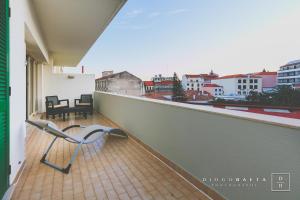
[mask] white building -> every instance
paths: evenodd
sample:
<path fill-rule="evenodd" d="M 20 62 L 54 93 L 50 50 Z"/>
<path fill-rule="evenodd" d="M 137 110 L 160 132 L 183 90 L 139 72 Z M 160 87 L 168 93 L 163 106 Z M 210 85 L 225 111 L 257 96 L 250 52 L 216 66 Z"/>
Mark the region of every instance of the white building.
<path fill-rule="evenodd" d="M 200 91 L 202 86 L 206 83 L 211 83 L 211 80 L 214 79 L 219 78 L 217 77 L 219 76 L 212 71 L 208 74 L 186 74 L 182 76 L 182 85 L 184 90 L 186 91 L 191 90 Z"/>
<path fill-rule="evenodd" d="M 215 97 L 224 95 L 224 93 L 223 86 L 218 85 L 213 83 L 205 83 L 202 88 L 203 93 L 204 92 L 207 92 L 213 96 Z"/>
<path fill-rule="evenodd" d="M 200 74 L 198 75 L 186 74 L 182 76 L 182 86 L 185 91 L 192 90 L 196 91 L 200 91 L 203 83 L 204 83 L 204 79 Z"/>
<path fill-rule="evenodd" d="M 144 90 L 143 83 L 141 79 L 126 71 L 123 71 L 123 72 L 112 74 L 96 79 L 95 83 L 96 85 L 96 91 L 101 91 L 113 93 L 129 95 L 136 96 L 140 96 L 144 94 Z"/>
<path fill-rule="evenodd" d="M 261 92 L 262 92 L 262 78 L 258 76 L 252 75 L 237 74 L 235 75 L 231 75 L 220 77 L 217 79 L 212 80 L 211 82 L 221 86 L 223 86 L 224 94 L 224 95 L 237 96 L 235 95 L 241 96 L 239 95 L 245 96 L 249 95 L 250 91 Z"/>
<path fill-rule="evenodd" d="M 281 66 L 277 74 L 277 84 L 280 85 L 287 85 L 296 86 L 300 84 L 300 60 L 295 60 L 297 61 L 292 61 L 283 66 Z"/>

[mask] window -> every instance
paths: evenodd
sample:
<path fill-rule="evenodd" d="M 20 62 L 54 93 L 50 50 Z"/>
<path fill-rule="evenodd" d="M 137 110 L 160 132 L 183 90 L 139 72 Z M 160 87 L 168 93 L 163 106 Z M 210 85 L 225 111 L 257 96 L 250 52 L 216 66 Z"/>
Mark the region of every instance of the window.
<path fill-rule="evenodd" d="M 253 83 L 253 79 L 250 79 L 250 83 Z"/>
<path fill-rule="evenodd" d="M 191 84 L 191 87 L 194 87 L 194 84 Z"/>
<path fill-rule="evenodd" d="M 241 89 L 241 85 L 238 85 L 238 89 Z"/>
<path fill-rule="evenodd" d="M 241 92 L 239 90 L 238 95 L 241 95 Z"/>
<path fill-rule="evenodd" d="M 195 81 L 198 82 L 198 80 Z"/>
<path fill-rule="evenodd" d="M 246 91 L 243 91 L 243 94 L 246 95 Z"/>
<path fill-rule="evenodd" d="M 245 79 L 243 79 L 243 83 L 246 83 L 248 81 Z"/>
<path fill-rule="evenodd" d="M 189 83 L 187 83 L 187 86 L 189 86 Z"/>
<path fill-rule="evenodd" d="M 258 86 L 256 85 L 254 85 L 254 89 L 258 89 Z"/>
<path fill-rule="evenodd" d="M 241 83 L 241 79 L 238 79 L 238 83 Z"/>
<path fill-rule="evenodd" d="M 258 83 L 258 80 L 256 79 L 255 78 L 254 83 Z"/>
<path fill-rule="evenodd" d="M 253 89 L 253 85 L 250 85 L 250 89 Z"/>
<path fill-rule="evenodd" d="M 215 89 L 215 93 L 216 92 L 219 90 Z"/>
<path fill-rule="evenodd" d="M 220 93 L 222 90 L 223 89 L 219 89 Z"/>
<path fill-rule="evenodd" d="M 246 89 L 246 85 L 243 85 L 243 89 Z"/>

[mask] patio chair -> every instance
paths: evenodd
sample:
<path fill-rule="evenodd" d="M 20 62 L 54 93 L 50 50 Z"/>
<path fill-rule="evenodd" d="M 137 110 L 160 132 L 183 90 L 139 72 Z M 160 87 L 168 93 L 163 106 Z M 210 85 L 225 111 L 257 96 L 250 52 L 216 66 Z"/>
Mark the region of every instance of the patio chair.
<path fill-rule="evenodd" d="M 91 126 L 73 125 L 69 126 L 61 130 L 53 122 L 45 120 L 26 120 L 27 123 L 32 125 L 54 136 L 53 140 L 50 144 L 40 161 L 41 162 L 63 173 L 68 174 L 73 163 L 77 155 L 82 144 L 86 144 L 93 143 L 104 136 L 106 134 L 117 136 L 124 138 L 128 138 L 128 136 L 125 132 L 120 129 L 116 128 L 108 127 L 100 125 L 89 125 Z M 68 164 L 64 167 L 60 167 L 46 160 L 47 155 L 54 143 L 59 137 L 69 142 L 78 144 L 74 151 Z M 67 134 L 66 131 L 76 127 L 81 128 L 77 133 Z"/>
<path fill-rule="evenodd" d="M 75 99 L 74 102 L 75 107 L 86 107 L 89 113 L 92 114 L 93 114 L 93 99 L 92 94 L 82 94 L 80 97 L 80 99 Z"/>
<path fill-rule="evenodd" d="M 69 101 L 68 99 L 64 99 L 60 100 L 59 101 L 58 96 L 46 96 L 46 103 L 45 101 L 46 107 L 46 117 L 48 120 L 49 116 L 49 115 L 53 115 L 52 116 L 54 120 L 56 114 L 59 114 L 60 117 L 61 113 L 61 110 L 65 108 L 69 108 Z M 62 102 L 66 102 L 66 104 L 62 104 Z"/>

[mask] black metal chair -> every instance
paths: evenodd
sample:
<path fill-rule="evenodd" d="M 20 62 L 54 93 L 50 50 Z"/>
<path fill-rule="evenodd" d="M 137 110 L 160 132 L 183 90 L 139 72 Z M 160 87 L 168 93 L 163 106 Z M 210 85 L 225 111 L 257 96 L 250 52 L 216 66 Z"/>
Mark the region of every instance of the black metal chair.
<path fill-rule="evenodd" d="M 52 116 L 54 120 L 56 114 L 58 114 L 60 117 L 62 113 L 62 109 L 69 108 L 69 100 L 67 99 L 63 99 L 59 100 L 58 97 L 59 96 L 46 96 L 46 103 L 45 101 L 46 107 L 46 117 L 48 120 L 49 116 L 49 115 L 53 115 Z M 62 104 L 62 102 L 66 102 L 66 104 Z"/>
<path fill-rule="evenodd" d="M 85 107 L 92 116 L 93 112 L 93 99 L 92 94 L 82 94 L 80 98 L 81 99 L 75 99 L 74 102 L 75 107 Z"/>

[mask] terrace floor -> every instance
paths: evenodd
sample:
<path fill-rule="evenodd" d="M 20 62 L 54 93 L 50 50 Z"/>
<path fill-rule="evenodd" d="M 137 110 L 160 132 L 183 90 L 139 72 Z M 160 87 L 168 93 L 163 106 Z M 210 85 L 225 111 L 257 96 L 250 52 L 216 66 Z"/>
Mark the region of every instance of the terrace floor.
<path fill-rule="evenodd" d="M 28 125 L 27 130 L 26 161 L 23 172 L 17 184 L 13 195 L 13 199 L 21 200 L 36 199 L 81 199 L 79 200 L 90 199 L 190 199 L 208 199 L 202 192 L 196 189 L 132 139 L 124 139 L 108 136 L 102 141 L 97 141 L 95 144 L 83 145 L 80 152 L 72 166 L 70 173 L 66 175 L 40 163 L 40 160 L 44 151 L 51 140 L 52 136 L 43 133 L 39 130 Z M 54 162 L 61 165 L 66 164 L 75 147 L 75 145 L 60 139 L 54 146 L 48 157 L 50 161 Z M 60 119 L 52 120 L 61 128 L 74 124 L 81 124 L 85 125 L 94 124 L 102 124 L 108 126 L 116 126 L 100 114 L 96 113 L 86 119 L 80 117 L 76 118 L 72 115 L 69 120 L 64 122 Z"/>

